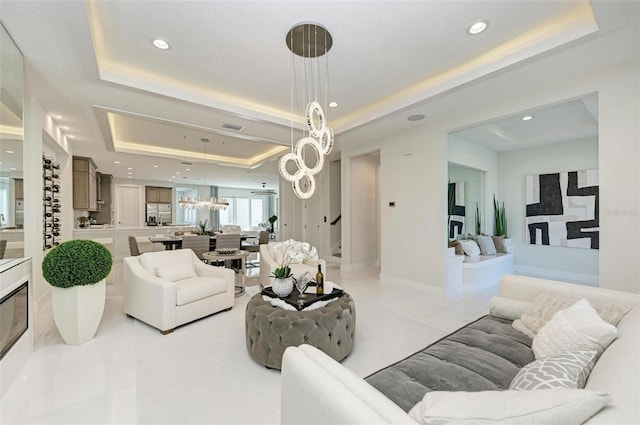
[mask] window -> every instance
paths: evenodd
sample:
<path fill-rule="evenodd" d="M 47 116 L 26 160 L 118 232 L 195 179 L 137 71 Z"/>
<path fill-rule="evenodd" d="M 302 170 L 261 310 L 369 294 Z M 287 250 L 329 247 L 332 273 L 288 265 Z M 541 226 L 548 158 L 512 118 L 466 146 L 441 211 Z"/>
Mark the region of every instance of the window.
<path fill-rule="evenodd" d="M 220 226 L 228 224 L 233 224 L 241 226 L 244 229 L 251 227 L 257 227 L 261 223 L 266 222 L 264 208 L 265 206 L 262 199 L 256 198 L 225 197 L 229 203 L 229 207 L 225 210 L 219 210 L 219 220 Z"/>
<path fill-rule="evenodd" d="M 263 218 L 263 203 L 262 199 L 257 199 L 253 198 L 255 199 L 251 199 L 251 221 L 250 219 L 251 226 L 257 226 L 264 221 Z"/>

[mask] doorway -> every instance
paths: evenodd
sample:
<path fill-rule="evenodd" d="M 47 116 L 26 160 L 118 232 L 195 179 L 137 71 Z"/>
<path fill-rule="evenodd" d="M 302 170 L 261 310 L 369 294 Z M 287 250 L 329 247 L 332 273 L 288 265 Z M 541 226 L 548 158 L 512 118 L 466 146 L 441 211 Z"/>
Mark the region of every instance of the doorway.
<path fill-rule="evenodd" d="M 349 223 L 343 227 L 343 242 L 348 237 L 348 259 L 347 253 L 343 252 L 345 263 L 345 271 L 354 271 L 363 270 L 380 265 L 380 222 L 379 182 L 380 150 L 376 151 L 353 157 L 349 161 L 348 182 L 350 195 L 348 212 L 349 216 Z M 342 244 L 345 249 L 347 244 Z"/>
<path fill-rule="evenodd" d="M 116 222 L 118 228 L 131 228 L 142 227 L 142 220 L 141 203 L 142 191 L 140 186 L 134 185 L 116 185 L 115 189 L 116 203 Z"/>

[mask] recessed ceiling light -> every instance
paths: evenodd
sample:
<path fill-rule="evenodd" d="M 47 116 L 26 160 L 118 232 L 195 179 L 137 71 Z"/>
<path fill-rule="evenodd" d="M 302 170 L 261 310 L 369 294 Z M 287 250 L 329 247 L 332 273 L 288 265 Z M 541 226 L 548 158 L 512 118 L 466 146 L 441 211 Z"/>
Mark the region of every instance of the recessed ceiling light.
<path fill-rule="evenodd" d="M 62 119 L 63 117 L 61 115 L 57 114 L 53 116 L 55 117 L 54 118 L 58 119 Z"/>
<path fill-rule="evenodd" d="M 190 168 L 186 168 L 185 171 L 191 171 L 191 169 Z"/>
<path fill-rule="evenodd" d="M 475 22 L 468 27 L 467 32 L 470 35 L 476 35 L 481 33 L 486 30 L 489 26 L 489 21 L 487 20 L 481 20 L 476 22 Z"/>
<path fill-rule="evenodd" d="M 158 165 L 153 165 L 153 168 L 158 168 Z"/>
<path fill-rule="evenodd" d="M 182 173 L 180 172 L 175 172 L 175 174 L 179 175 L 180 174 Z"/>
<path fill-rule="evenodd" d="M 170 48 L 170 47 L 169 43 L 164 40 L 158 38 L 152 40 L 152 44 L 157 48 L 162 50 L 166 50 Z"/>
<path fill-rule="evenodd" d="M 328 106 L 332 108 L 334 108 L 338 106 L 338 102 L 333 101 L 329 103 Z"/>
<path fill-rule="evenodd" d="M 175 179 L 175 176 L 172 176 L 171 179 Z"/>
<path fill-rule="evenodd" d="M 66 136 L 72 139 L 75 139 L 76 137 L 77 136 L 71 135 Z"/>
<path fill-rule="evenodd" d="M 131 167 L 126 168 L 129 170 L 130 170 L 134 169 Z"/>
<path fill-rule="evenodd" d="M 17 169 L 18 168 L 11 167 L 10 170 L 12 171 L 16 171 Z"/>
<path fill-rule="evenodd" d="M 410 121 L 419 121 L 425 118 L 425 115 L 421 114 L 415 114 L 417 115 L 412 115 L 407 118 Z"/>
<path fill-rule="evenodd" d="M 61 126 L 60 128 L 63 130 L 68 130 L 71 128 L 68 126 Z"/>
<path fill-rule="evenodd" d="M 116 161 L 113 161 L 114 164 L 120 164 L 120 161 L 114 160 Z"/>
<path fill-rule="evenodd" d="M 15 151 L 9 150 L 4 151 L 9 154 L 15 154 Z"/>
<path fill-rule="evenodd" d="M 521 118 L 522 121 L 528 121 L 533 119 L 533 116 L 529 115 L 526 115 Z"/>
<path fill-rule="evenodd" d="M 129 176 L 126 177 L 130 179 L 133 177 L 129 175 Z"/>

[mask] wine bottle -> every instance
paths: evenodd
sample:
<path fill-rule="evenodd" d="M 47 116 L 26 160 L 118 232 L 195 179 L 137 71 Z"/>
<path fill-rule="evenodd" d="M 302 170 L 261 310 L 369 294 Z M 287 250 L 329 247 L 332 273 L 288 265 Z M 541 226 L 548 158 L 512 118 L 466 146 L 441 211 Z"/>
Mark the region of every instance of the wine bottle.
<path fill-rule="evenodd" d="M 316 295 L 323 295 L 324 293 L 324 278 L 323 274 L 321 270 L 321 266 L 322 265 L 318 264 L 318 271 L 316 275 Z"/>

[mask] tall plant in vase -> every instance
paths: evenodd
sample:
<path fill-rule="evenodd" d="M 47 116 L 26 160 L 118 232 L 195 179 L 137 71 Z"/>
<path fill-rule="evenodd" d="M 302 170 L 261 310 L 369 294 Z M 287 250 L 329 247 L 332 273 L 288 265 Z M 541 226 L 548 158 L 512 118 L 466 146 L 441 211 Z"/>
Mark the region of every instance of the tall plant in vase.
<path fill-rule="evenodd" d="M 507 221 L 504 202 L 503 202 L 501 207 L 496 198 L 495 193 L 493 197 L 494 209 L 494 234 L 497 236 L 502 236 L 507 237 Z"/>

